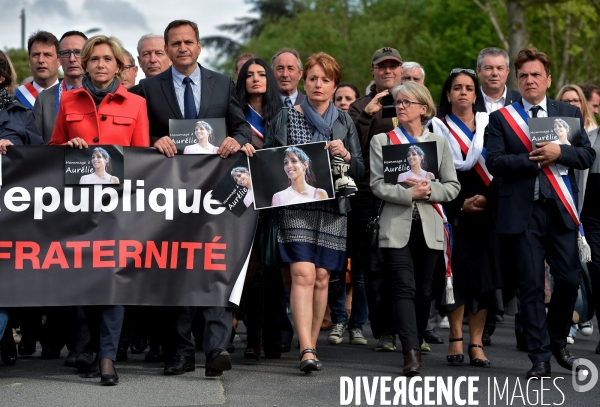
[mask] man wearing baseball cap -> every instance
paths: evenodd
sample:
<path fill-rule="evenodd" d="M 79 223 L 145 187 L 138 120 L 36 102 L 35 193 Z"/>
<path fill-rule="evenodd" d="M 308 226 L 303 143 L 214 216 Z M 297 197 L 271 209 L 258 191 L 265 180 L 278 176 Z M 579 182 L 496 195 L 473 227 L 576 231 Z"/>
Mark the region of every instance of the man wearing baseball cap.
<path fill-rule="evenodd" d="M 378 339 L 376 351 L 395 351 L 395 343 L 390 286 L 389 282 L 384 280 L 383 263 L 379 263 L 375 255 L 367 248 L 361 248 L 361 244 L 367 224 L 372 216 L 376 216 L 381 201 L 372 194 L 369 185 L 370 174 L 369 163 L 369 148 L 371 138 L 376 134 L 389 132 L 396 126 L 395 107 L 393 117 L 383 117 L 384 104 L 393 106 L 393 100 L 387 101 L 385 97 L 391 98 L 390 91 L 400 84 L 403 71 L 401 55 L 395 48 L 384 47 L 375 51 L 371 60 L 370 70 L 374 80 L 369 93 L 355 101 L 350 107 L 348 112 L 355 123 L 362 147 L 362 152 L 366 170 L 363 178 L 355 180 L 359 191 L 350 199 L 353 210 L 349 213 L 348 232 L 348 251 L 354 274 L 359 273 L 364 275 L 366 294 L 369 310 L 369 318 L 374 337 Z"/>

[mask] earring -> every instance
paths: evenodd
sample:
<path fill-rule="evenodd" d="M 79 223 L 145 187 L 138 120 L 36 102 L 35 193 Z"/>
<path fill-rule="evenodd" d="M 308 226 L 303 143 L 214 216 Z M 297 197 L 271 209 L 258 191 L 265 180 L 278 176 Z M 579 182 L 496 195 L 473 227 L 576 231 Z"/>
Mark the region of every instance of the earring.
<path fill-rule="evenodd" d="M 450 103 L 450 98 L 448 98 L 448 102 Z"/>
<path fill-rule="evenodd" d="M 288 177 L 288 186 L 291 186 L 291 181 Z"/>

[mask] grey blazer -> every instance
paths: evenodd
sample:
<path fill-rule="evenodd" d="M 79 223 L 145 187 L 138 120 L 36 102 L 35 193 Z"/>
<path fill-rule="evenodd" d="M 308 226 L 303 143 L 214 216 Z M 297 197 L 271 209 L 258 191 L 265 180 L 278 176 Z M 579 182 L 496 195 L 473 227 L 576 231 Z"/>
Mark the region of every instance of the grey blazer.
<path fill-rule="evenodd" d="M 370 145 L 370 184 L 373 194 L 377 197 L 385 201 L 380 220 L 379 241 L 379 248 L 402 248 L 406 246 L 409 240 L 412 222 L 412 188 L 406 188 L 400 184 L 389 184 L 384 182 L 383 171 L 382 146 L 388 144 L 388 136 L 384 132 L 373 136 Z M 417 200 L 416 204 L 420 215 L 426 244 L 430 249 L 443 250 L 443 220 L 429 202 L 443 203 L 451 201 L 457 196 L 460 190 L 460 185 L 453 162 L 453 158 L 448 142 L 442 135 L 430 133 L 425 126 L 423 134 L 418 138 L 419 142 L 432 141 L 437 142 L 437 149 L 438 161 L 441 157 L 439 168 L 440 182 L 432 182 L 430 200 Z"/>
<path fill-rule="evenodd" d="M 38 130 L 44 141 L 44 144 L 48 144 L 51 138 L 57 114 L 56 105 L 56 95 L 57 87 L 61 85 L 59 83 L 39 93 L 34 104 L 33 113 Z"/>

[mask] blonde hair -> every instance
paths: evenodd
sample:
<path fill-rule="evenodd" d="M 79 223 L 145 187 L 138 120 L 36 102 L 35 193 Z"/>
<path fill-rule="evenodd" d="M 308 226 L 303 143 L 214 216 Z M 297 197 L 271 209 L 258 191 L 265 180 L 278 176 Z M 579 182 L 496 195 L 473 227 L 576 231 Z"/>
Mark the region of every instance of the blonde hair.
<path fill-rule="evenodd" d="M 0 88 L 6 88 L 9 93 L 14 94 L 17 87 L 18 87 L 16 71 L 15 70 L 10 59 L 6 53 L 0 50 L 0 74 L 5 80 L 0 84 Z"/>
<path fill-rule="evenodd" d="M 436 115 L 436 107 L 429 90 L 425 86 L 415 82 L 407 82 L 403 84 L 395 87 L 392 91 L 392 95 L 395 99 L 398 93 L 402 93 L 410 98 L 413 98 L 427 108 L 425 113 L 420 117 L 423 124 L 427 123 L 432 118 Z"/>
<path fill-rule="evenodd" d="M 592 130 L 598 127 L 598 125 L 587 104 L 587 100 L 581 88 L 577 85 L 569 84 L 562 87 L 559 91 L 557 95 L 556 99 L 560 101 L 565 93 L 569 91 L 575 91 L 581 101 L 581 111 L 583 118 L 586 131 Z"/>
<path fill-rule="evenodd" d="M 98 35 L 87 40 L 84 45 L 81 52 L 81 65 L 85 72 L 88 62 L 94 50 L 95 46 L 105 44 L 110 47 L 117 62 L 118 70 L 116 77 L 119 81 L 123 79 L 123 69 L 125 65 L 124 54 L 124 49 L 120 41 L 115 37 L 109 37 L 102 35 Z"/>

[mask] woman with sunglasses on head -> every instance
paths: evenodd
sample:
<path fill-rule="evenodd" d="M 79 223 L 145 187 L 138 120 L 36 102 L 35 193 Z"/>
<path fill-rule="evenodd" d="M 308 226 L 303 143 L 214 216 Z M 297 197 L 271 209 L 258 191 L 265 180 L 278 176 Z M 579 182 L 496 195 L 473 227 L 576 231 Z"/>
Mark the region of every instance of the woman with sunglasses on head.
<path fill-rule="evenodd" d="M 384 258 L 385 272 L 390 274 L 394 316 L 404 355 L 403 373 L 408 377 L 420 374 L 422 365 L 420 348 L 426 328 L 430 309 L 434 269 L 444 247 L 444 236 L 443 213 L 438 204 L 451 201 L 457 196 L 460 189 L 453 163 L 453 158 L 447 140 L 442 136 L 430 132 L 425 125 L 435 115 L 436 109 L 427 87 L 414 82 L 408 82 L 392 89 L 399 126 L 391 132 L 378 134 L 373 137 L 370 146 L 371 177 L 370 185 L 374 195 L 384 201 L 380 220 L 379 243 Z M 435 142 L 438 162 L 429 164 L 438 168 L 439 180 L 434 181 L 415 177 L 408 178 L 402 183 L 393 184 L 385 183 L 382 152 L 383 145 L 405 143 Z"/>
<path fill-rule="evenodd" d="M 457 197 L 445 206 L 449 223 L 452 225 L 453 243 L 451 258 L 455 304 L 441 305 L 448 316 L 450 327 L 450 342 L 447 357 L 448 364 L 455 366 L 462 365 L 464 361 L 463 347 L 462 322 L 466 307 L 468 316 L 470 341 L 468 352 L 471 365 L 479 367 L 490 367 L 490 362 L 483 353 L 482 337 L 488 309 L 494 309 L 495 290 L 501 288 L 501 276 L 498 235 L 495 233 L 493 179 L 485 167 L 485 155 L 484 136 L 488 121 L 488 113 L 476 112 L 475 103 L 479 90 L 479 82 L 473 70 L 457 68 L 453 70 L 443 84 L 440 105 L 441 124 L 437 119 L 435 123 L 440 125 L 439 130 L 449 142 L 461 190 Z"/>

